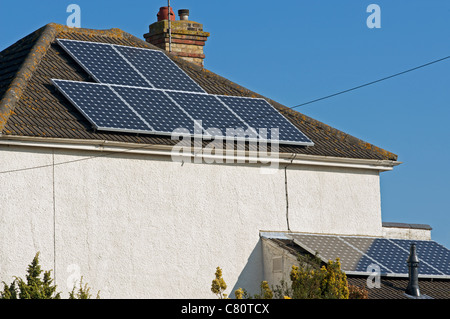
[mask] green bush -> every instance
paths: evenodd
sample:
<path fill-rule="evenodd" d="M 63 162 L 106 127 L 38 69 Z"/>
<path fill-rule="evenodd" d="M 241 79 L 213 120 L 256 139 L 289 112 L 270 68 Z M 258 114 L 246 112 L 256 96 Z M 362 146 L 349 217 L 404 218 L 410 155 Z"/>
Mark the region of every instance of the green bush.
<path fill-rule="evenodd" d="M 263 281 L 260 286 L 260 293 L 252 296 L 244 289 L 240 288 L 235 291 L 235 298 L 238 299 L 335 299 L 367 299 L 367 290 L 349 285 L 347 279 L 346 274 L 341 270 L 341 266 L 339 258 L 334 261 L 330 260 L 324 265 L 318 256 L 302 255 L 298 255 L 299 266 L 293 265 L 290 274 L 290 284 L 283 280 L 274 288 L 270 289 L 267 281 Z M 216 278 L 213 282 L 213 287 L 212 291 L 222 298 L 226 285 L 222 275 L 222 270 L 218 267 L 216 273 Z"/>
<path fill-rule="evenodd" d="M 53 284 L 53 280 L 51 277 L 51 271 L 42 271 L 39 262 L 39 251 L 33 259 L 33 260 L 27 269 L 26 281 L 18 277 L 13 277 L 15 278 L 10 285 L 6 284 L 3 280 L 3 291 L 0 292 L 0 299 L 61 299 L 61 292 L 56 292 L 57 286 Z M 86 284 L 82 287 L 82 279 L 81 277 L 80 286 L 76 294 L 75 291 L 75 285 L 70 295 L 70 299 L 88 299 L 92 296 L 89 293 L 90 288 Z M 99 292 L 96 297 L 99 298 Z M 43 272 L 43 279 L 41 276 Z"/>

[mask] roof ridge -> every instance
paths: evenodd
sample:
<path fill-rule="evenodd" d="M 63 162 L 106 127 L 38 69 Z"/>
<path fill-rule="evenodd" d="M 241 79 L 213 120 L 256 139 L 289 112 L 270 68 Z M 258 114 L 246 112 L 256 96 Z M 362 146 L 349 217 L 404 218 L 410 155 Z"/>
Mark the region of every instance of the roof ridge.
<path fill-rule="evenodd" d="M 3 130 L 9 117 L 13 114 L 15 106 L 20 99 L 27 86 L 28 81 L 39 64 L 42 58 L 45 54 L 56 35 L 56 30 L 52 24 L 48 24 L 32 33 L 42 32 L 41 33 L 23 62 L 0 101 L 0 132 Z M 13 46 L 10 46 L 7 50 Z"/>

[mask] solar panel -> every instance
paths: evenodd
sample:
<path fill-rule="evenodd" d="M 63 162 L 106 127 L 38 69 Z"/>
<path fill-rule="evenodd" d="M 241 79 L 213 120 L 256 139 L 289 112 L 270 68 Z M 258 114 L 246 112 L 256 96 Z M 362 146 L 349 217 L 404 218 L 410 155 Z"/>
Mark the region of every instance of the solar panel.
<path fill-rule="evenodd" d="M 80 110 L 97 130 L 109 130 L 133 133 L 140 133 L 166 135 L 171 135 L 175 130 L 191 135 L 201 135 L 205 137 L 220 137 L 225 139 L 247 141 L 258 141 L 261 126 L 256 129 L 248 125 L 245 120 L 239 116 L 227 102 L 232 100 L 220 96 L 189 92 L 168 91 L 158 89 L 72 81 L 58 80 L 53 80 L 58 89 L 64 94 L 75 107 Z M 285 143 L 297 143 L 304 146 L 304 139 L 296 142 L 290 140 Z M 266 106 L 259 99 L 256 103 Z M 283 133 L 286 127 L 282 127 L 281 132 Z M 290 129 L 296 129 L 293 125 Z M 259 122 L 269 125 L 270 123 Z"/>
<path fill-rule="evenodd" d="M 173 101 L 164 91 L 151 89 L 138 88 L 114 86 L 114 90 L 138 113 L 149 123 L 155 132 L 166 133 L 170 133 L 179 128 L 188 129 L 191 134 L 194 134 L 194 120 L 178 106 Z"/>
<path fill-rule="evenodd" d="M 169 58 L 164 53 L 160 51 L 142 48 L 137 48 L 104 43 L 89 42 L 59 39 L 56 41 L 99 83 L 139 87 L 145 87 L 158 88 L 162 89 L 205 93 L 205 91 Z"/>
<path fill-rule="evenodd" d="M 430 272 L 434 271 L 437 274 L 443 273 L 450 274 L 450 251 L 445 247 L 433 241 L 423 241 L 407 240 L 391 239 L 391 241 L 397 245 L 402 249 L 409 254 L 410 245 L 415 242 L 416 246 L 416 250 L 419 260 L 424 260 L 424 262 L 420 265 L 422 269 L 426 268 Z M 425 260 L 423 256 L 426 256 Z"/>
<path fill-rule="evenodd" d="M 86 71 L 99 83 L 126 85 L 142 87 L 152 87 L 137 71 L 130 66 L 110 44 L 88 42 L 69 40 L 64 40 L 58 39 L 57 41 L 80 65 Z"/>
<path fill-rule="evenodd" d="M 450 276 L 450 250 L 439 244 L 433 241 L 380 238 L 376 238 L 349 236 L 315 235 L 307 234 L 288 234 L 300 246 L 312 254 L 319 253 L 319 257 L 325 262 L 340 258 L 342 271 L 353 273 L 364 273 L 371 272 L 372 265 L 378 265 L 382 274 L 398 275 L 407 276 L 408 272 L 407 260 L 410 252 L 410 245 L 415 242 L 417 249 L 417 254 L 420 260 L 419 269 L 419 275 L 434 276 Z"/>
<path fill-rule="evenodd" d="M 148 124 L 127 105 L 120 96 L 116 95 L 110 86 L 100 84 L 83 82 L 78 82 L 58 80 L 53 80 L 54 84 L 87 119 L 97 130 L 123 131 L 140 133 L 151 130 Z"/>
<path fill-rule="evenodd" d="M 262 139 L 267 138 L 267 139 L 283 141 L 283 143 L 297 143 L 301 142 L 305 145 L 313 145 L 312 141 L 307 137 L 296 127 L 289 121 L 277 110 L 270 104 L 266 100 L 257 98 L 252 98 L 229 96 L 220 96 L 219 98 L 238 116 L 244 120 L 251 127 L 257 129 Z M 278 129 L 276 137 L 274 129 Z M 263 129 L 267 133 L 263 135 Z"/>
<path fill-rule="evenodd" d="M 169 58 L 164 53 L 160 51 L 148 49 L 120 46 L 113 46 L 121 53 L 124 58 L 128 61 L 156 88 L 170 90 L 174 90 L 204 93 L 206 92 Z"/>
<path fill-rule="evenodd" d="M 210 135 L 219 135 L 225 137 L 230 135 L 236 133 L 237 137 L 245 138 L 246 132 L 253 136 L 255 138 L 257 138 L 256 134 L 223 103 L 214 95 L 209 95 L 180 92 L 167 92 L 168 95 L 182 108 L 196 120 L 201 121 L 203 128 L 210 133 L 216 131 L 221 133 Z"/>

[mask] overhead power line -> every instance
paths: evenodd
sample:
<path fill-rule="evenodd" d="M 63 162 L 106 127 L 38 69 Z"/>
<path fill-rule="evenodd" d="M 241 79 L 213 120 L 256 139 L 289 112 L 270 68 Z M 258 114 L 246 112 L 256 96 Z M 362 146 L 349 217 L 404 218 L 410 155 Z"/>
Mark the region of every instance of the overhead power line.
<path fill-rule="evenodd" d="M 402 75 L 406 73 L 411 72 L 424 67 L 443 61 L 450 58 L 450 56 L 445 57 L 422 65 L 409 69 L 405 71 L 394 74 L 377 80 L 360 85 L 346 90 L 342 91 L 329 95 L 313 100 L 303 103 L 289 108 L 293 109 L 310 104 L 323 100 L 352 91 L 383 81 Z"/>
<path fill-rule="evenodd" d="M 326 96 L 307 102 L 291 107 L 289 109 L 294 109 L 302 106 L 310 104 L 333 97 L 339 95 L 365 87 L 388 79 L 410 72 L 436 63 L 443 61 L 450 58 L 449 56 L 443 58 L 415 67 L 402 72 L 397 73 L 380 79 L 342 91 Z M 0 174 L 4 174 L 25 171 L 36 169 L 44 168 L 63 165 L 78 162 L 109 156 L 116 154 L 126 153 L 133 150 L 142 149 L 150 146 L 146 144 L 142 146 L 134 147 L 121 151 L 113 152 L 96 156 L 89 157 L 85 157 L 80 159 L 51 164 L 22 168 L 3 171 L 0 171 Z"/>

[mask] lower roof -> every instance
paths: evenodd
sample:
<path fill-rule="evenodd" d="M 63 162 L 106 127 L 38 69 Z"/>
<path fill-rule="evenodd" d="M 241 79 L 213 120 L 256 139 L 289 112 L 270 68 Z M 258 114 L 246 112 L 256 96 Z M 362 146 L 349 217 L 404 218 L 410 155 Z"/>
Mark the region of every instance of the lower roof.
<path fill-rule="evenodd" d="M 311 234 L 288 232 L 271 233 L 267 232 L 261 232 L 261 237 L 269 239 L 278 243 L 280 247 L 294 249 L 298 252 L 305 252 L 318 257 L 325 263 L 340 258 L 341 268 L 348 275 L 370 275 L 376 272 L 387 277 L 408 278 L 408 266 L 406 261 L 410 254 L 410 248 L 413 243 L 416 247 L 419 262 L 419 278 L 450 279 L 450 250 L 436 242 L 431 240 L 417 240 L 397 239 L 378 237 L 332 235 Z"/>
<path fill-rule="evenodd" d="M 374 273 L 350 271 L 346 268 L 349 264 L 349 258 L 351 263 L 354 257 L 343 250 L 339 250 L 339 244 L 335 247 L 328 249 L 326 254 L 318 252 L 318 256 L 324 265 L 329 260 L 334 260 L 339 257 L 341 268 L 346 274 L 349 285 L 355 286 L 368 293 L 368 299 L 410 299 L 415 297 L 408 296 L 405 292 L 409 282 L 408 274 L 394 276 L 382 273 L 379 277 L 379 282 L 375 281 L 374 277 L 368 277 Z M 299 233 L 285 232 L 261 232 L 260 236 L 265 239 L 270 241 L 289 254 L 294 257 L 301 255 L 314 255 L 317 253 L 311 253 L 311 247 L 303 244 L 301 241 L 296 241 L 295 238 Z M 427 276 L 422 274 L 419 278 L 419 288 L 422 299 L 450 299 L 450 276 Z M 383 253 L 387 256 L 392 256 L 396 254 L 392 251 L 386 249 Z M 329 240 L 330 238 L 339 241 L 338 236 L 332 236 L 326 235 L 325 237 Z M 443 266 L 448 265 L 448 259 L 449 255 L 447 255 L 447 260 L 442 260 Z M 304 236 L 319 236 L 314 234 L 301 234 Z M 406 258 L 403 256 L 399 258 L 406 264 Z M 367 238 L 360 236 L 343 236 L 346 237 Z M 419 276 L 421 270 L 419 263 Z"/>
<path fill-rule="evenodd" d="M 66 80 L 94 82 L 89 76 L 56 42 L 56 38 L 108 43 L 161 50 L 154 46 L 119 29 L 103 30 L 77 29 L 51 23 L 27 36 L 0 53 L 0 131 L 3 136 L 17 136 L 93 140 L 160 145 L 173 145 L 178 143 L 169 137 L 153 135 L 141 135 L 125 133 L 94 131 L 90 124 L 54 87 L 51 82 L 52 78 Z M 280 152 L 332 157 L 397 161 L 397 155 L 338 130 L 247 89 L 205 69 L 163 51 L 209 94 L 265 98 L 270 103 L 314 142 L 314 146 L 310 147 L 290 145 L 280 145 Z"/>

